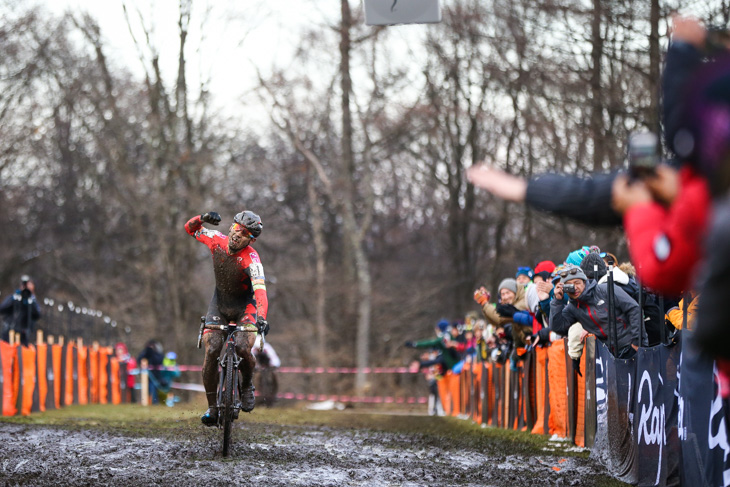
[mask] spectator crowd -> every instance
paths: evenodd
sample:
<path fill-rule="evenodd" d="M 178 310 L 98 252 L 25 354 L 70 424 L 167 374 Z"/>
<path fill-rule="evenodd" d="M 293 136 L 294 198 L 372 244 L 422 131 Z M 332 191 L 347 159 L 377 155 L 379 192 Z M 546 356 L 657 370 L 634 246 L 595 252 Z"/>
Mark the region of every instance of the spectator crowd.
<path fill-rule="evenodd" d="M 484 317 L 437 327 L 437 337 L 405 344 L 431 352 L 418 365 L 424 368 L 435 367 L 434 376 L 458 369 L 462 363 L 477 360 L 509 362 L 512 371 L 530 348 L 548 346 L 552 341 L 568 337 L 568 353 L 577 365 L 585 336 L 591 334 L 607 345 L 616 358 L 631 358 L 639 348 L 670 342 L 678 329 L 695 329 L 690 337 L 706 355 L 716 361 L 720 383 L 730 384 L 730 353 L 724 345 L 730 336 L 725 320 L 725 304 L 730 288 L 730 35 L 728 30 L 707 29 L 698 19 L 674 15 L 661 83 L 663 146 L 668 156 L 664 161 L 658 137 L 645 131 L 631 134 L 628 141 L 628 167 L 585 178 L 566 174 L 544 174 L 525 179 L 485 165 L 476 165 L 467 171 L 471 183 L 503 199 L 524 203 L 542 211 L 593 225 L 623 225 L 631 261 L 619 262 L 614 255 L 590 244 L 570 252 L 562 262 L 541 261 L 533 269 L 519 266 L 514 275 L 505 277 L 495 289 L 477 288 L 473 295 Z M 730 400 L 730 387 L 721 387 L 723 397 Z"/>
<path fill-rule="evenodd" d="M 567 337 L 569 353 L 576 366 L 581 356 L 584 338 L 589 334 L 606 343 L 617 358 L 631 358 L 641 346 L 651 346 L 670 341 L 678 329 L 692 327 L 696 293 L 691 292 L 682 297 L 661 296 L 652 290 L 643 287 L 637 279 L 635 268 L 630 262 L 619 262 L 612 253 L 603 251 L 597 246 L 587 245 L 568 254 L 564 262 L 557 265 L 549 260 L 541 261 L 533 268 L 520 266 L 513 277 L 503 278 L 493 294 L 483 286 L 474 291 L 474 299 L 482 314 L 470 313 L 464 319 L 453 322 L 442 320 L 436 325 L 433 337 L 417 341 L 407 341 L 404 346 L 424 350 L 415 367 L 425 371 L 433 403 L 429 408 L 430 414 L 439 414 L 435 382 L 449 371 L 459 373 L 463 366 L 477 361 L 507 363 L 513 371 L 531 348 L 549 346 L 551 342 Z M 685 299 L 689 304 L 690 313 L 683 313 Z"/>

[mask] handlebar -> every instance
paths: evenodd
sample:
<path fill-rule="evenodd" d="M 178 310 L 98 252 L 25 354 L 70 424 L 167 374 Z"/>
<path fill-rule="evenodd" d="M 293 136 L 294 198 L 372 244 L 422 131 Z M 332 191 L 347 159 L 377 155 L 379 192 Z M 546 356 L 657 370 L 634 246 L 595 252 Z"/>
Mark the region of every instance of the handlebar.
<path fill-rule="evenodd" d="M 197 345 L 197 349 L 201 349 L 203 333 L 205 329 L 236 332 L 259 332 L 259 329 L 256 324 L 247 324 L 243 325 L 229 324 L 225 324 L 205 323 L 205 316 L 202 316 Z M 263 336 L 262 334 L 262 342 L 261 347 L 263 350 Z"/>

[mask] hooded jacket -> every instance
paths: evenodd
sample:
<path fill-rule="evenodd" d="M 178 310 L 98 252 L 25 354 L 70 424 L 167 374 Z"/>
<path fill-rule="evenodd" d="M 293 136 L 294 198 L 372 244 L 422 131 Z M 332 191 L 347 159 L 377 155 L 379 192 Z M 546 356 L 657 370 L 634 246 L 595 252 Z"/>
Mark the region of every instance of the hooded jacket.
<path fill-rule="evenodd" d="M 582 294 L 576 299 L 571 299 L 567 306 L 564 300 L 554 299 L 551 303 L 551 313 L 550 318 L 551 330 L 561 335 L 566 336 L 572 323 L 579 322 L 587 332 L 594 334 L 601 341 L 608 341 L 610 330 L 608 323 L 608 291 L 607 284 L 598 284 L 593 280 L 588 280 Z M 614 295 L 618 348 L 618 354 L 632 345 L 641 346 L 649 345 L 646 335 L 641 333 L 639 305 L 620 287 L 614 285 Z"/>
<path fill-rule="evenodd" d="M 617 266 L 613 266 L 613 276 L 614 284 L 622 288 L 630 296 L 636 300 L 635 297 L 638 293 L 638 285 L 635 279 L 627 274 Z M 597 283 L 601 284 L 608 282 L 608 273 L 604 274 Z"/>

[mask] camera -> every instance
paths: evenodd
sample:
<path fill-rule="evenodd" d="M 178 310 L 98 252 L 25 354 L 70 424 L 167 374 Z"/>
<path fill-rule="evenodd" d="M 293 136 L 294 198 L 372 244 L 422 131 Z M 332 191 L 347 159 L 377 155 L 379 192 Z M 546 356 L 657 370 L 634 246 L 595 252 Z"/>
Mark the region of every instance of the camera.
<path fill-rule="evenodd" d="M 566 293 L 572 294 L 575 293 L 575 285 L 573 284 L 564 284 L 563 288 L 563 292 Z"/>
<path fill-rule="evenodd" d="M 657 166 L 660 161 L 657 135 L 652 132 L 639 132 L 633 134 L 629 137 L 628 146 L 629 176 L 633 180 L 648 176 L 654 174 Z"/>

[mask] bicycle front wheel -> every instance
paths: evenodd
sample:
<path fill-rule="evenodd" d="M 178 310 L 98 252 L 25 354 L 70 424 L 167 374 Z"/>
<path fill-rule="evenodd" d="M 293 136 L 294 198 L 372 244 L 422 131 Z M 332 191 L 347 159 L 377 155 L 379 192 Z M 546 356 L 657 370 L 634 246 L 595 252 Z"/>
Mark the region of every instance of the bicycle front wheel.
<path fill-rule="evenodd" d="M 225 362 L 225 375 L 223 397 L 223 427 L 223 457 L 228 456 L 231 440 L 234 405 L 234 379 L 236 376 L 236 371 L 233 354 L 228 352 Z"/>

